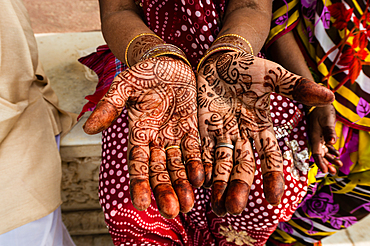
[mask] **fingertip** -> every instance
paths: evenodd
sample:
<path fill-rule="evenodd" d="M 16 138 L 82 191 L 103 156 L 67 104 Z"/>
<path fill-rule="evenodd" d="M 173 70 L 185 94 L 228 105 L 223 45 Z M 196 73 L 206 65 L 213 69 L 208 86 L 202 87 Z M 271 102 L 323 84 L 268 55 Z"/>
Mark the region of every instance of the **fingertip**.
<path fill-rule="evenodd" d="M 225 203 L 225 205 L 227 212 L 233 215 L 237 215 L 242 213 L 245 208 L 246 207 L 251 187 L 246 183 L 238 180 L 235 180 L 231 181 L 228 187 Z"/>
<path fill-rule="evenodd" d="M 108 128 L 113 121 L 117 118 L 119 114 L 117 110 L 112 104 L 108 102 L 103 100 L 98 103 L 95 109 L 91 115 L 89 117 L 83 126 L 84 132 L 90 135 L 96 134 Z"/>
<path fill-rule="evenodd" d="M 212 186 L 211 199 L 211 204 L 213 212 L 218 216 L 221 217 L 225 216 L 227 212 L 225 205 L 226 192 L 225 192 L 227 187 L 227 183 L 223 181 L 215 181 Z"/>
<path fill-rule="evenodd" d="M 328 165 L 328 172 L 333 175 L 335 175 L 337 171 L 335 167 L 331 165 Z"/>
<path fill-rule="evenodd" d="M 135 208 L 140 211 L 146 210 L 149 206 L 151 202 L 151 191 L 149 183 L 149 181 L 145 179 L 134 179 L 130 181 L 130 186 L 129 184 L 130 190 L 130 195 L 132 203 Z"/>
<path fill-rule="evenodd" d="M 180 212 L 185 213 L 189 212 L 193 207 L 194 205 L 194 199 L 195 201 L 193 189 L 188 180 L 180 179 L 173 184 L 173 187 L 176 193 L 179 200 L 180 208 Z"/>
<path fill-rule="evenodd" d="M 175 218 L 179 213 L 180 211 L 180 207 L 179 202 L 177 196 L 175 192 L 170 184 L 160 184 L 155 187 L 153 192 L 155 197 L 158 209 L 160 213 L 164 218 L 171 219 Z"/>
<path fill-rule="evenodd" d="M 186 165 L 188 177 L 189 182 L 191 183 L 193 187 L 198 188 L 202 186 L 204 182 L 205 178 L 205 173 L 203 165 L 201 161 L 191 160 Z"/>
<path fill-rule="evenodd" d="M 263 188 L 266 200 L 272 205 L 275 206 L 279 204 L 280 204 L 281 198 L 283 196 L 285 183 L 283 174 L 284 173 L 276 171 L 272 171 L 274 172 L 270 172 L 263 174 Z"/>
<path fill-rule="evenodd" d="M 303 78 L 299 80 L 298 80 L 294 87 L 293 96 L 294 99 L 309 106 L 323 106 L 331 104 L 335 99 L 335 96 L 333 92 L 327 88 L 316 83 L 312 81 Z"/>

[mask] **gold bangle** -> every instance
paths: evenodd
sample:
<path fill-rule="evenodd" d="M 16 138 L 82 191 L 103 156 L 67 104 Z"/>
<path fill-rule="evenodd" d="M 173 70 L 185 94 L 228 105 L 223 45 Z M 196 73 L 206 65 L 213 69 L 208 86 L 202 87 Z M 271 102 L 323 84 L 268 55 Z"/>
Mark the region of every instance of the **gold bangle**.
<path fill-rule="evenodd" d="M 218 52 L 221 51 L 230 51 L 239 52 L 241 51 L 240 47 L 238 47 L 233 45 L 227 44 L 229 45 L 223 44 L 225 45 L 216 45 L 211 47 L 201 59 L 198 64 L 197 69 L 198 74 L 203 63 L 207 58 L 213 54 Z"/>
<path fill-rule="evenodd" d="M 241 36 L 236 34 L 226 34 L 224 35 L 223 35 L 217 38 L 213 43 L 214 44 L 222 38 L 227 37 L 236 37 L 242 39 L 248 46 L 251 52 L 250 52 L 253 56 L 254 54 L 252 46 L 248 40 Z M 233 44 L 235 44 L 234 42 Z M 239 45 L 238 43 L 237 45 Z"/>
<path fill-rule="evenodd" d="M 136 39 L 142 36 L 147 35 L 154 36 L 162 40 L 160 37 L 155 34 L 151 33 L 142 33 L 136 36 L 132 39 L 131 39 L 126 48 L 125 53 L 125 61 L 127 66 L 130 67 L 128 60 L 128 51 L 130 46 L 133 42 Z"/>
<path fill-rule="evenodd" d="M 174 45 L 170 44 L 162 44 L 154 46 L 153 47 L 146 51 L 143 55 L 139 60 L 139 61 L 143 61 L 144 60 L 152 57 L 156 57 L 166 55 L 171 55 L 176 56 L 180 58 L 184 61 L 191 67 L 192 67 L 190 63 L 187 59 L 185 54 L 181 49 Z"/>

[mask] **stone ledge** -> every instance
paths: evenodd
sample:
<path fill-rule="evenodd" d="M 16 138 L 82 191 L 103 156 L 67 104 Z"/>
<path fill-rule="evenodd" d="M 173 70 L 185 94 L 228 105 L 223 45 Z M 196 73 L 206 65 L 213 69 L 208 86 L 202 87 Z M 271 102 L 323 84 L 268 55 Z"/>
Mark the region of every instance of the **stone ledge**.
<path fill-rule="evenodd" d="M 104 221 L 104 216 L 103 211 L 99 210 L 92 210 L 88 211 L 84 210 L 86 211 L 65 212 L 61 215 L 64 223 L 71 235 L 86 235 L 103 234 L 107 234 L 108 230 L 106 225 Z"/>
<path fill-rule="evenodd" d="M 101 155 L 101 144 L 97 144 L 95 145 L 91 145 L 71 146 L 61 146 L 60 150 L 61 156 L 63 161 L 71 161 L 75 158 L 90 157 L 100 157 Z"/>

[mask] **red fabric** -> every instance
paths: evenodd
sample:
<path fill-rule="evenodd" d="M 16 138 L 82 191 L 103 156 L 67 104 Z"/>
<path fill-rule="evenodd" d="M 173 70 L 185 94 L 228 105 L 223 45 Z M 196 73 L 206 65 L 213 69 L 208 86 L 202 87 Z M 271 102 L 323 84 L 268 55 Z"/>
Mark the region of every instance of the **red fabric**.
<path fill-rule="evenodd" d="M 107 92 L 113 80 L 117 70 L 116 69 L 115 57 L 112 53 L 107 45 L 102 45 L 97 48 L 96 52 L 84 57 L 81 57 L 78 61 L 91 69 L 98 75 L 99 81 L 97 85 L 96 90 L 93 95 L 89 95 L 84 98 L 89 101 L 84 106 L 78 117 L 78 120 L 86 111 L 93 111 L 96 105 Z M 122 67 L 125 65 L 121 63 Z"/>

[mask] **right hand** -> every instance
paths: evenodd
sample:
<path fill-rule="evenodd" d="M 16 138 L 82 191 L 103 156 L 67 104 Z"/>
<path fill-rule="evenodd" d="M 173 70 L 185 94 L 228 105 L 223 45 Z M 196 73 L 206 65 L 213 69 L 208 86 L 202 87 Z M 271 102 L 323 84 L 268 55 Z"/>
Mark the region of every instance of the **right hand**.
<path fill-rule="evenodd" d="M 174 218 L 180 211 L 186 213 L 194 206 L 194 196 L 192 186 L 199 187 L 204 183 L 204 171 L 200 156 L 196 98 L 196 83 L 195 76 L 191 68 L 181 60 L 163 56 L 156 58 L 150 58 L 133 66 L 120 74 L 115 78 L 109 90 L 99 103 L 84 125 L 85 132 L 89 134 L 95 134 L 107 128 L 118 117 L 125 105 L 128 111 L 129 121 L 128 161 L 128 168 L 130 176 L 130 195 L 134 207 L 141 211 L 147 209 L 151 202 L 151 188 L 154 194 L 159 211 L 165 218 Z"/>
<path fill-rule="evenodd" d="M 333 105 L 328 105 L 323 107 L 317 107 L 308 115 L 309 121 L 309 130 L 308 134 L 310 141 L 311 145 L 312 155 L 318 167 L 324 173 L 328 172 L 334 175 L 336 172 L 336 168 L 330 164 L 340 167 L 344 165 L 339 158 L 340 154 L 338 150 L 335 149 L 333 145 L 337 142 L 337 136 L 335 130 L 335 124 L 336 118 L 335 109 Z"/>

